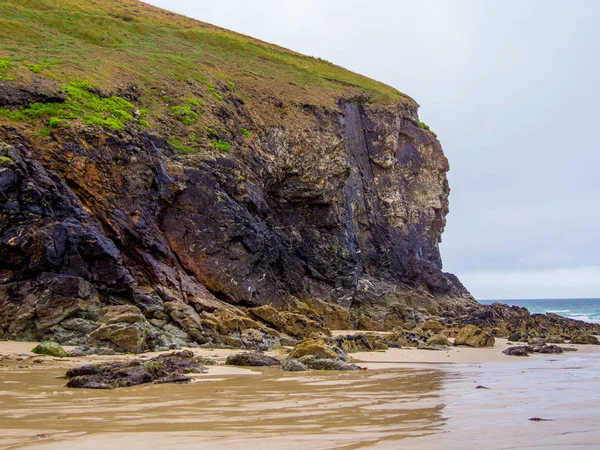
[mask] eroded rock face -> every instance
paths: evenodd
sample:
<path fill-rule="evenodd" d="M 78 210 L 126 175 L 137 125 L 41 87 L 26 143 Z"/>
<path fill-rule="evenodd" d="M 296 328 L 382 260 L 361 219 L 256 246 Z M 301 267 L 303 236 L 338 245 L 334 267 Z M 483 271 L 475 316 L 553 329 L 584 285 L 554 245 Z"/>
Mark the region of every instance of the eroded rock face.
<path fill-rule="evenodd" d="M 340 101 L 338 109 L 292 106 L 285 126 L 264 122 L 244 148 L 221 155 L 178 156 L 163 138 L 128 130 L 118 133 L 90 129 L 55 131 L 51 140 L 36 145 L 10 127 L 0 127 L 0 190 L 0 338 L 36 339 L 53 338 L 64 344 L 82 345 L 88 339 L 131 352 L 153 345 L 163 348 L 184 343 L 247 346 L 246 329 L 261 332 L 260 346 L 276 345 L 281 339 L 302 338 L 313 332 L 349 328 L 389 330 L 407 321 L 422 322 L 430 315 L 453 314 L 477 306 L 456 277 L 443 273 L 438 246 L 448 208 L 447 162 L 433 134 L 419 127 L 415 108 L 404 105 L 369 105 L 361 101 Z M 40 82 L 36 89 L 2 92 L 15 102 L 58 101 L 51 85 Z M 242 104 L 224 101 L 216 117 L 238 134 L 235 119 L 260 120 Z M 136 305 L 146 321 L 106 323 L 102 316 L 108 305 Z"/>

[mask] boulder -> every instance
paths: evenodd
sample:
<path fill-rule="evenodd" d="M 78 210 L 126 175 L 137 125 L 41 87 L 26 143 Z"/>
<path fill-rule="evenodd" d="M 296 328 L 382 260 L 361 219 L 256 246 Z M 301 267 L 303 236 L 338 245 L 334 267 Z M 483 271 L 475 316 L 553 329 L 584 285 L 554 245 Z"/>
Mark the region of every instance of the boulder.
<path fill-rule="evenodd" d="M 429 320 L 422 324 L 421 323 L 421 327 L 423 331 L 431 331 L 435 333 L 440 333 L 444 328 L 444 326 L 438 321 L 433 320 Z"/>
<path fill-rule="evenodd" d="M 297 359 L 292 358 L 288 358 L 284 363 L 282 367 L 283 370 L 287 372 L 294 372 L 307 371 L 308 367 L 300 361 Z"/>
<path fill-rule="evenodd" d="M 482 347 L 493 347 L 495 343 L 494 337 L 485 332 L 477 326 L 473 325 L 467 325 L 459 331 L 459 335 L 455 338 L 454 346 L 463 345 L 477 348 Z"/>
<path fill-rule="evenodd" d="M 523 345 L 521 346 L 516 346 L 510 347 L 506 349 L 501 353 L 503 353 L 510 356 L 528 356 L 533 353 L 534 353 L 534 351 L 533 347 L 527 345 Z"/>
<path fill-rule="evenodd" d="M 540 346 L 534 347 L 534 352 L 538 353 L 547 354 L 560 354 L 564 352 L 563 348 L 560 347 L 556 345 L 544 345 Z"/>
<path fill-rule="evenodd" d="M 385 347 L 386 350 L 388 345 L 380 341 L 376 344 L 377 339 L 372 339 L 364 334 L 355 334 L 351 335 L 339 336 L 333 339 L 335 345 L 346 353 L 367 352 L 376 350 L 378 346 L 380 348 Z"/>
<path fill-rule="evenodd" d="M 294 347 L 289 356 L 291 358 L 300 358 L 304 356 L 311 355 L 318 359 L 337 359 L 338 357 L 337 353 L 322 339 L 305 339 Z"/>
<path fill-rule="evenodd" d="M 319 359 L 316 358 L 307 360 L 306 364 L 310 369 L 317 370 L 326 370 L 349 371 L 355 371 L 359 368 L 354 364 L 349 364 L 337 359 Z"/>
<path fill-rule="evenodd" d="M 600 345 L 600 342 L 597 337 L 589 334 L 581 334 L 571 339 L 571 344 L 575 344 L 596 345 Z"/>
<path fill-rule="evenodd" d="M 445 336 L 441 334 L 437 334 L 428 339 L 426 343 L 427 346 L 445 346 L 447 347 L 451 345 L 449 339 Z"/>
<path fill-rule="evenodd" d="M 69 355 L 58 343 L 51 341 L 44 341 L 32 349 L 33 353 L 41 355 L 45 355 L 57 357 L 68 357 Z"/>
<path fill-rule="evenodd" d="M 281 364 L 279 360 L 273 357 L 257 352 L 248 352 L 234 355 L 228 357 L 226 361 L 226 365 L 243 366 L 252 366 L 256 367 L 263 366 L 273 366 Z"/>
<path fill-rule="evenodd" d="M 521 334 L 518 332 L 514 332 L 513 334 L 512 332 L 508 338 L 509 341 L 514 342 L 519 342 L 521 339 Z"/>
<path fill-rule="evenodd" d="M 87 339 L 87 344 L 95 344 L 113 347 L 117 352 L 128 353 L 141 353 L 144 349 L 144 333 L 140 326 L 136 324 L 119 324 L 104 325 L 92 332 Z"/>
<path fill-rule="evenodd" d="M 105 308 L 102 320 L 103 324 L 90 333 L 85 343 L 97 347 L 109 347 L 120 353 L 139 353 L 147 349 L 151 335 L 156 331 L 146 320 L 138 307 L 131 305 L 120 305 Z"/>
<path fill-rule="evenodd" d="M 183 330 L 199 343 L 206 343 L 206 338 L 202 332 L 203 329 L 200 317 L 193 307 L 182 302 L 168 302 L 164 304 L 165 309 L 174 322 L 180 325 Z"/>

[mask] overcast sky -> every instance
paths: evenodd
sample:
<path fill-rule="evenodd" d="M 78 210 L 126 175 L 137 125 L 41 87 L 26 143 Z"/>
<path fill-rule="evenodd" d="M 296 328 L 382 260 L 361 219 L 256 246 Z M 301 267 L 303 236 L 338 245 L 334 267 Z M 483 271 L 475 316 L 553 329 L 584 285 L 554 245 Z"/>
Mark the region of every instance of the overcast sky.
<path fill-rule="evenodd" d="M 421 105 L 420 116 L 437 134 L 450 161 L 451 211 L 441 247 L 445 270 L 454 272 L 478 299 L 600 297 L 600 240 L 598 233 L 600 218 L 600 1 L 590 0 L 338 0 L 221 0 L 217 1 L 153 0 L 149 3 L 329 61 L 391 85 L 412 96 Z"/>

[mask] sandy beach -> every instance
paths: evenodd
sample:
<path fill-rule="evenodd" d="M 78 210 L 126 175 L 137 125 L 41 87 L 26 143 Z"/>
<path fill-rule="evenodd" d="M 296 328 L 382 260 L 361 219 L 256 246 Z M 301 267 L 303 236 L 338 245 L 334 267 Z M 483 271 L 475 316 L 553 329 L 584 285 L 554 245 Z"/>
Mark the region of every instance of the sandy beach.
<path fill-rule="evenodd" d="M 600 439 L 597 416 L 600 397 L 597 374 L 600 364 L 600 348 L 578 345 L 579 351 L 560 355 L 536 355 L 525 358 L 509 357 L 500 352 L 508 345 L 506 340 L 497 340 L 495 348 L 477 349 L 459 347 L 441 351 L 398 349 L 352 355 L 366 371 L 286 373 L 277 368 L 242 368 L 219 365 L 208 367 L 208 373 L 196 376 L 194 383 L 186 385 L 146 385 L 109 391 L 74 390 L 65 388 L 65 368 L 93 361 L 134 358 L 129 355 L 114 357 L 99 356 L 67 359 L 34 356 L 29 352 L 35 343 L 0 342 L 0 382 L 0 448 L 64 449 L 137 448 L 246 448 L 253 445 L 269 449 L 354 449 L 363 448 L 454 449 L 475 448 L 480 445 L 493 449 L 542 448 L 593 448 Z M 220 364 L 236 350 L 211 349 L 192 349 L 196 354 L 216 359 Z M 550 420 L 540 422 L 529 421 L 533 416 Z"/>

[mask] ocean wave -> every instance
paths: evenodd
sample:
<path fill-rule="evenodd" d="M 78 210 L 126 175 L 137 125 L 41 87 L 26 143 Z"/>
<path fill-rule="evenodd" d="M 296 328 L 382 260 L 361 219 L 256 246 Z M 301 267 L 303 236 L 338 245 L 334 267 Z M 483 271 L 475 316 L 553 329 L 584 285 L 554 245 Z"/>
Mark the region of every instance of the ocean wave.
<path fill-rule="evenodd" d="M 545 312 L 550 313 L 567 313 L 571 311 L 568 309 L 564 310 L 545 310 Z"/>
<path fill-rule="evenodd" d="M 589 314 L 570 314 L 565 317 L 567 317 L 576 320 L 578 320 L 589 323 L 600 323 L 600 318 L 597 314 L 591 313 Z"/>

